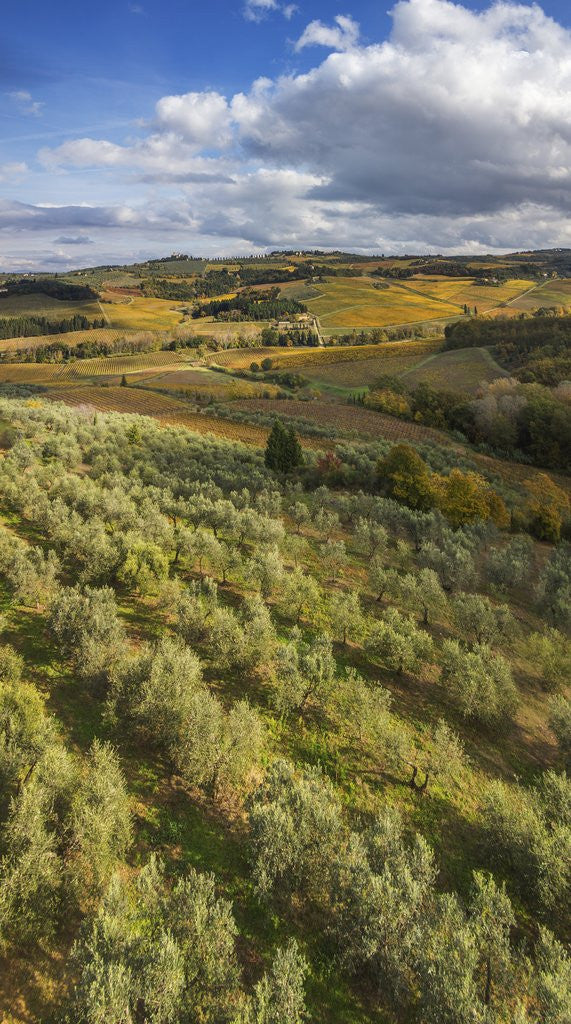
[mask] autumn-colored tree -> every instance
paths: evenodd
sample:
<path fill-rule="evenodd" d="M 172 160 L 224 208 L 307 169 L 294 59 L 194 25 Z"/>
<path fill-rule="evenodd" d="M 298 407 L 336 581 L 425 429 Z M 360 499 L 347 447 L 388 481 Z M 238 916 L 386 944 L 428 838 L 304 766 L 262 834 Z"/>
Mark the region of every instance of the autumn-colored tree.
<path fill-rule="evenodd" d="M 437 504 L 452 526 L 457 527 L 482 519 L 491 519 L 496 525 L 504 528 L 509 525 L 509 514 L 501 497 L 492 489 L 481 475 L 470 471 L 465 473 L 455 467 L 447 477 L 439 476 L 432 479 L 437 497 Z"/>
<path fill-rule="evenodd" d="M 526 481 L 525 486 L 529 494 L 527 509 L 530 515 L 533 532 L 540 539 L 556 542 L 560 538 L 561 528 L 564 521 L 569 512 L 569 498 L 565 493 L 552 479 L 548 474 L 540 473 L 535 478 Z"/>
<path fill-rule="evenodd" d="M 428 509 L 434 505 L 434 496 L 432 484 L 432 477 L 426 464 L 418 453 L 411 446 L 404 444 L 399 444 L 394 446 L 386 456 L 377 463 L 377 475 L 380 485 L 386 488 L 389 495 L 413 508 L 422 509 Z"/>

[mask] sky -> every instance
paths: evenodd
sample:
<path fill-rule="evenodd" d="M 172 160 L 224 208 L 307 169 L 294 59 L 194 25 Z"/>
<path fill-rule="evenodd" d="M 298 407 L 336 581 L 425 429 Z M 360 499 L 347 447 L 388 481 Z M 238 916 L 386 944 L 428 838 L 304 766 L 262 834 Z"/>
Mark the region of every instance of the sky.
<path fill-rule="evenodd" d="M 399 0 L 391 8 L 376 0 L 207 0 L 98 0 L 98 4 L 80 5 L 74 0 L 20 0 L 3 11 L 0 45 L 0 270 L 57 270 L 106 263 L 134 262 L 179 251 L 198 256 L 241 255 L 281 248 L 341 248 L 363 253 L 492 252 L 571 245 L 571 3 L 567 0 L 544 0 L 543 4 L 436 0 Z"/>

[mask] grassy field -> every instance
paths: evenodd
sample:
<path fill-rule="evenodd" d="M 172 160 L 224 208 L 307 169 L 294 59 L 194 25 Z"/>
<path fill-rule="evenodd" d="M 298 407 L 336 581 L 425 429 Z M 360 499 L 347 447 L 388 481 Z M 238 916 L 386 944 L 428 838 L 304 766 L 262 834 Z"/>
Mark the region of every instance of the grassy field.
<path fill-rule="evenodd" d="M 130 302 L 104 303 L 101 307 L 110 327 L 118 329 L 137 330 L 166 330 L 174 327 L 182 322 L 183 316 L 177 306 L 181 305 L 168 300 L 142 297 L 137 299 L 133 297 Z"/>
<path fill-rule="evenodd" d="M 469 348 L 437 353 L 429 356 L 410 369 L 405 369 L 400 374 L 408 387 L 423 382 L 438 388 L 464 392 L 468 394 L 474 393 L 482 382 L 510 375 L 497 364 L 488 350 L 480 348 Z"/>
<path fill-rule="evenodd" d="M 361 390 L 369 387 L 380 377 L 385 375 L 398 376 L 423 362 L 442 345 L 440 340 L 415 342 L 391 343 L 378 346 L 378 354 L 365 358 L 342 359 L 343 349 L 339 350 L 339 361 L 318 363 L 302 368 L 303 375 L 315 386 L 344 391 Z"/>
<path fill-rule="evenodd" d="M 78 314 L 91 318 L 102 316 L 99 302 L 91 300 L 81 301 L 69 300 L 60 300 L 41 293 L 29 293 L 31 294 L 5 295 L 0 295 L 0 317 L 41 316 L 51 319 L 62 319 Z"/>
<path fill-rule="evenodd" d="M 529 312 L 541 306 L 571 308 L 571 279 L 563 280 L 550 280 L 534 289 L 528 294 L 515 299 L 510 305 L 519 311 Z"/>
<path fill-rule="evenodd" d="M 482 312 L 514 299 L 533 286 L 533 281 L 522 279 L 513 279 L 498 285 L 476 285 L 472 279 L 420 275 L 399 284 L 402 288 L 415 294 L 421 293 L 429 299 L 448 302 L 457 307 L 456 312 L 461 312 L 465 304 L 471 308 L 475 306 Z"/>

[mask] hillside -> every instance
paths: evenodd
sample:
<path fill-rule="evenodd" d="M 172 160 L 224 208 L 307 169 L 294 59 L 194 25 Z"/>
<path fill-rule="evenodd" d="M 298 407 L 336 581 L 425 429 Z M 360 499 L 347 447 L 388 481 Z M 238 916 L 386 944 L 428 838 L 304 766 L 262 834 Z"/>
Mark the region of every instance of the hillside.
<path fill-rule="evenodd" d="M 567 878 L 564 857 L 568 704 L 563 696 L 569 664 L 569 554 L 565 543 L 554 547 L 508 532 L 491 488 L 446 448 L 395 448 L 387 441 L 368 451 L 339 444 L 335 463 L 311 454 L 295 478 L 267 470 L 257 450 L 137 416 L 74 411 L 53 403 L 4 399 L 0 557 L 3 593 L 0 727 L 12 740 L 3 748 L 2 973 L 0 1005 L 5 1020 L 44 1021 L 65 1008 L 78 1020 L 93 1000 L 93 957 L 103 942 L 117 964 L 157 962 L 162 943 L 177 943 L 182 925 L 200 947 L 202 968 L 194 992 L 207 1020 L 236 1019 L 262 996 L 253 984 L 304 986 L 309 1019 L 322 1022 L 412 1020 L 425 1011 L 439 1021 L 463 1007 L 485 1009 L 487 949 L 502 949 L 491 970 L 492 1004 L 498 1021 L 513 1021 L 523 1004 L 547 1014 L 554 998 L 546 974 L 564 986 Z M 439 508 L 413 511 L 413 490 L 417 496 L 435 493 Z M 463 478 L 480 492 L 471 509 L 457 491 Z M 409 491 L 403 493 L 398 459 L 410 465 Z M 184 944 L 177 955 L 189 964 L 194 948 Z M 437 964 L 443 985 L 425 984 Z M 160 969 L 163 982 L 173 965 L 170 952 Z M 506 489 L 507 504 L 522 499 Z"/>
<path fill-rule="evenodd" d="M 570 789 L 571 449 L 565 262 L 550 252 L 497 258 L 361 258 L 349 253 L 275 253 L 263 259 L 207 261 L 183 258 L 6 281 L 0 305 L 0 480 L 0 1018 L 10 1024 L 373 1024 L 564 1024 L 569 1016 Z"/>

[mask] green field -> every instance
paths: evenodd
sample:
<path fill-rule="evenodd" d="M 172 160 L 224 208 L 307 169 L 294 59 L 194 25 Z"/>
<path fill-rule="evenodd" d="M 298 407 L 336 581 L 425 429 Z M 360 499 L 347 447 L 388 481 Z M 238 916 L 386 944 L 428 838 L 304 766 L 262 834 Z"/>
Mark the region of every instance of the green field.
<path fill-rule="evenodd" d="M 100 318 L 102 314 L 99 302 L 92 300 L 79 301 L 75 300 L 62 300 L 56 299 L 42 293 L 29 293 L 31 294 L 0 295 L 0 317 L 41 316 L 50 319 L 64 319 L 79 313 L 89 318 Z"/>
<path fill-rule="evenodd" d="M 488 350 L 479 348 L 468 348 L 439 353 L 426 357 L 416 366 L 403 371 L 399 374 L 408 387 L 422 382 L 429 384 L 433 387 L 468 393 L 474 393 L 482 382 L 488 382 L 499 377 L 506 377 L 510 375 L 497 364 Z"/>

